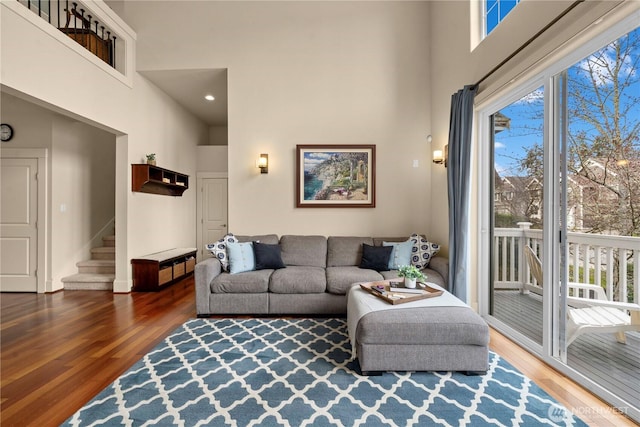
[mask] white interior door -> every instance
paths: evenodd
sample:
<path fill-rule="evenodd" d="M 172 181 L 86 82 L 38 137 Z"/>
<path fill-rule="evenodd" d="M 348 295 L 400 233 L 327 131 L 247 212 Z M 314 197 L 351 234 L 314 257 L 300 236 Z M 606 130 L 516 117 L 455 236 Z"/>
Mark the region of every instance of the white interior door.
<path fill-rule="evenodd" d="M 201 259 L 209 258 L 211 254 L 203 249 L 204 245 L 218 240 L 224 236 L 227 232 L 228 226 L 227 216 L 228 204 L 228 191 L 226 178 L 203 178 L 201 190 L 202 202 L 201 221 L 202 225 L 200 250 L 202 255 Z"/>
<path fill-rule="evenodd" d="M 38 160 L 34 158 L 1 158 L 0 195 L 1 199 L 0 208 L 0 292 L 37 292 L 37 247 L 38 189 L 37 182 Z"/>

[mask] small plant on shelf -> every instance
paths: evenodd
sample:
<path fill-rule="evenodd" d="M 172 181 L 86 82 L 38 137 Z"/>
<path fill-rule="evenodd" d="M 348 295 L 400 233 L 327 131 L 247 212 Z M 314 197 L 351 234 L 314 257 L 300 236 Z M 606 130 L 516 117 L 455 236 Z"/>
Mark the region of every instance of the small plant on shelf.
<path fill-rule="evenodd" d="M 147 164 L 154 165 L 156 165 L 156 154 L 154 153 L 149 153 L 151 154 L 146 154 L 146 158 Z"/>
<path fill-rule="evenodd" d="M 398 270 L 398 276 L 403 277 L 410 279 L 425 280 L 426 276 L 416 267 L 412 265 L 406 265 L 404 266 L 400 266 Z"/>

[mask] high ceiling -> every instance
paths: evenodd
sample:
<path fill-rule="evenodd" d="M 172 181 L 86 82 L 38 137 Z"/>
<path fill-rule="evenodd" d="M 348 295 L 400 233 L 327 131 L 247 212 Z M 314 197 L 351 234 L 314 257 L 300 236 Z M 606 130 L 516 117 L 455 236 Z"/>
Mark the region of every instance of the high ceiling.
<path fill-rule="evenodd" d="M 227 126 L 227 69 L 190 69 L 188 70 L 166 70 L 140 71 L 140 73 L 186 109 L 209 126 Z M 209 93 L 215 97 L 215 101 L 208 101 L 203 98 Z"/>

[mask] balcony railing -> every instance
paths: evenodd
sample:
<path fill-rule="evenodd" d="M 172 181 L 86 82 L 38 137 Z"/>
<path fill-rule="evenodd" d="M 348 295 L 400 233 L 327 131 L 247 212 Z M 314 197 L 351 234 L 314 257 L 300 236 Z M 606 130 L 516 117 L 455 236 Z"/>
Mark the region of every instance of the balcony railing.
<path fill-rule="evenodd" d="M 568 232 L 567 241 L 569 249 L 569 282 L 575 282 L 597 284 L 603 286 L 610 300 L 638 303 L 640 295 L 640 238 L 608 235 Z M 519 228 L 496 228 L 494 232 L 494 289 L 528 289 L 531 284 L 537 285 L 529 270 L 524 257 L 524 246 L 528 245 L 540 254 L 542 249 L 542 230 L 530 229 L 530 223 L 519 223 Z"/>
<path fill-rule="evenodd" d="M 119 53 L 117 42 L 119 39 L 117 34 L 103 22 L 99 18 L 96 13 L 84 4 L 78 1 L 60 0 L 51 1 L 45 0 L 17 0 L 20 3 L 55 27 L 113 68 L 117 69 L 116 59 L 124 54 Z"/>

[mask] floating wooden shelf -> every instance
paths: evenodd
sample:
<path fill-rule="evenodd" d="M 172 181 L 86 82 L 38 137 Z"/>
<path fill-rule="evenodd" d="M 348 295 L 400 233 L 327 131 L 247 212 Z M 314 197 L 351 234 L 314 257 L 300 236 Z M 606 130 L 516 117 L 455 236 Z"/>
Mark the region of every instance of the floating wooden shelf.
<path fill-rule="evenodd" d="M 152 165 L 146 164 L 132 164 L 132 191 L 137 192 L 174 196 L 182 196 L 185 190 L 189 188 L 189 176 L 184 174 L 179 173 Z"/>

